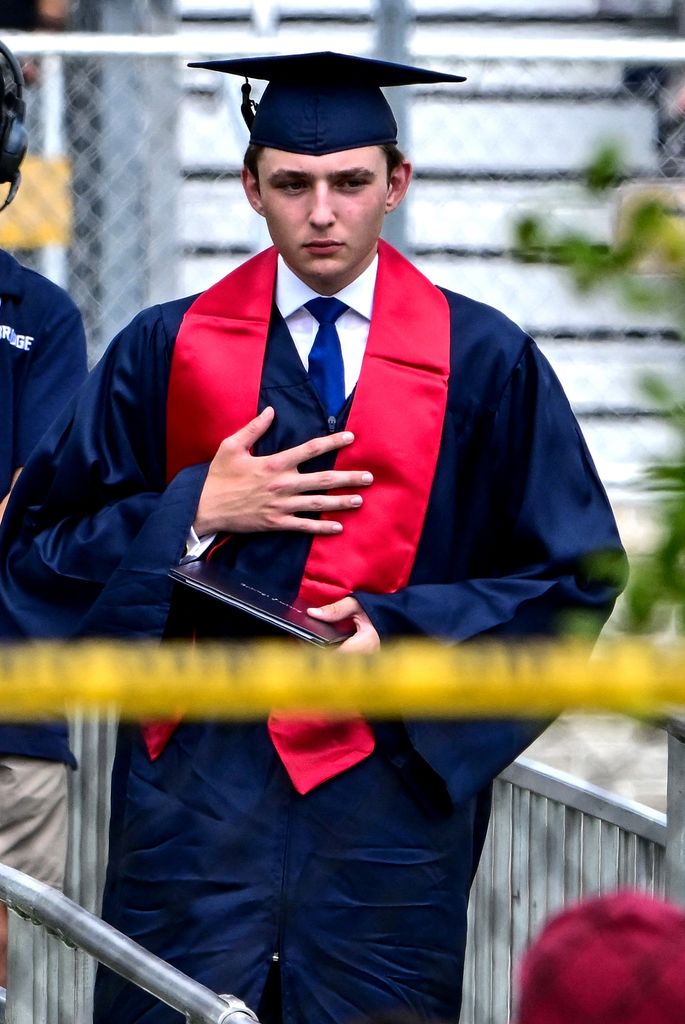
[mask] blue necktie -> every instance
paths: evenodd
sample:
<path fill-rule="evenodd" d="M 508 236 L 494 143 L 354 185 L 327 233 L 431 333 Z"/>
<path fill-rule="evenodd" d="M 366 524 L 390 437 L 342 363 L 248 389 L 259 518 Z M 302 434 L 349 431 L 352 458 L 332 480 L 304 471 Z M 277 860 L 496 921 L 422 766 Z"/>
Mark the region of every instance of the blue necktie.
<path fill-rule="evenodd" d="M 328 416 L 337 416 L 345 401 L 344 368 L 340 341 L 335 322 L 349 307 L 338 299 L 330 297 L 318 297 L 305 303 L 305 307 L 320 324 L 309 356 L 308 367 L 309 376 L 322 402 Z"/>

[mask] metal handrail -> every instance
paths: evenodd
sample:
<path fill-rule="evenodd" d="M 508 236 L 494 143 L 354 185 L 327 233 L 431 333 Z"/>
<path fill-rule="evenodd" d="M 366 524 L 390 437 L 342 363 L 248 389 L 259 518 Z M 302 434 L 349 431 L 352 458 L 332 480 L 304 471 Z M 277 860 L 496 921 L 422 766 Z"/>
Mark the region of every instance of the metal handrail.
<path fill-rule="evenodd" d="M 0 900 L 16 913 L 44 926 L 67 944 L 75 945 L 121 976 L 185 1015 L 192 1024 L 259 1024 L 256 1015 L 239 999 L 231 995 L 218 995 L 151 953 L 54 889 L 7 865 L 0 864 Z"/>
<path fill-rule="evenodd" d="M 667 815 L 640 803 L 620 796 L 563 771 L 530 759 L 519 758 L 501 773 L 500 779 L 545 798 L 565 805 L 570 808 L 590 815 L 662 847 L 666 845 Z"/>
<path fill-rule="evenodd" d="M 432 57 L 450 56 L 456 60 L 504 60 L 515 63 L 536 61 L 628 63 L 641 66 L 653 64 L 685 65 L 685 40 L 671 37 L 617 36 L 600 33 L 571 35 L 548 34 L 524 36 L 508 31 L 483 30 L 455 39 L 450 32 L 432 46 Z M 93 33 L 2 32 L 2 38 L 17 53 L 23 56 L 59 55 L 64 56 L 93 56 L 112 58 L 124 56 L 159 57 L 186 57 L 190 54 L 222 57 L 229 53 L 251 55 L 255 49 L 255 34 L 248 30 L 239 32 L 233 27 L 182 34 L 136 35 Z M 281 53 L 293 50 L 292 42 L 274 34 L 258 37 L 260 53 Z M 417 57 L 421 54 L 415 46 L 412 54 Z"/>

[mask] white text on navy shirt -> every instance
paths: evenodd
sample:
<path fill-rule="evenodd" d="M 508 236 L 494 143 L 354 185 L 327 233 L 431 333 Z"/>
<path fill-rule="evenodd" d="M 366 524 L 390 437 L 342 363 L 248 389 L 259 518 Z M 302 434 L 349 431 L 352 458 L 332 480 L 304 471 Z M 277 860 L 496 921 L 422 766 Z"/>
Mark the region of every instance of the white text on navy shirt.
<path fill-rule="evenodd" d="M 27 351 L 30 350 L 34 337 L 32 336 L 16 334 L 15 329 L 8 325 L 0 325 L 0 340 L 7 340 L 9 344 L 19 349 Z"/>

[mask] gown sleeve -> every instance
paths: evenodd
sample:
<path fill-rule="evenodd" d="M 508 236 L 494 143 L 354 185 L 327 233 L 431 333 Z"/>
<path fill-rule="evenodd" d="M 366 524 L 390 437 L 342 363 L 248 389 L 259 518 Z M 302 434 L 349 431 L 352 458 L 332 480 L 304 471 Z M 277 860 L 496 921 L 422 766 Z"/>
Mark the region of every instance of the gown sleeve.
<path fill-rule="evenodd" d="M 50 291 L 50 301 L 43 300 L 46 307 L 31 350 L 31 364 L 21 391 L 16 412 L 16 438 L 14 458 L 14 468 L 22 467 L 42 435 L 85 379 L 87 371 L 86 344 L 83 322 L 76 306 L 62 290 L 54 287 Z"/>
<path fill-rule="evenodd" d="M 181 556 L 208 467 L 191 465 L 166 485 L 164 460 L 167 386 L 173 338 L 159 307 L 140 314 L 115 340 L 78 395 L 33 451 L 14 489 L 3 524 L 0 596 L 3 607 L 2 626 L 8 636 L 61 637 L 92 635 L 160 635 L 166 621 L 171 585 L 166 572 Z"/>

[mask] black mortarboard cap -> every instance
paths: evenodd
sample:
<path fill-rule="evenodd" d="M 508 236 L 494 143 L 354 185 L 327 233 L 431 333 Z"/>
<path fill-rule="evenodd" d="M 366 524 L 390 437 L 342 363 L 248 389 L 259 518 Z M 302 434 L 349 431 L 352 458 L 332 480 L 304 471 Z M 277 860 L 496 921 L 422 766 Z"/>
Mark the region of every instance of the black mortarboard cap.
<path fill-rule="evenodd" d="M 290 152 L 318 155 L 366 146 L 397 142 L 397 123 L 380 87 L 442 82 L 463 82 L 464 77 L 385 61 L 329 52 L 316 52 L 303 54 L 255 57 L 190 63 L 191 66 L 269 81 L 250 124 L 250 142 Z M 249 124 L 248 102 L 244 100 L 243 111 Z"/>

